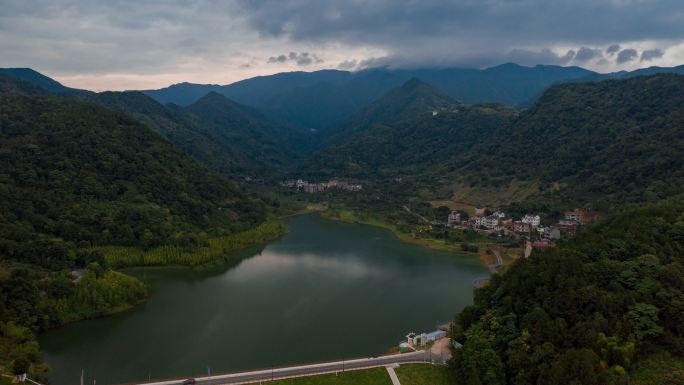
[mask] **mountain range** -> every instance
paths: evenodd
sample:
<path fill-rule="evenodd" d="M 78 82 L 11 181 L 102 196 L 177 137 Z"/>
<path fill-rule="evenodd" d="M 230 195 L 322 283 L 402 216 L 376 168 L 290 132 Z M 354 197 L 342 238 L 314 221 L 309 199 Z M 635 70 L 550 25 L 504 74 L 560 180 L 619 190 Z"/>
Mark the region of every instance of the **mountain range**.
<path fill-rule="evenodd" d="M 236 180 L 241 178 L 260 179 L 273 176 L 296 160 L 308 147 L 310 133 L 300 128 L 274 120 L 254 108 L 238 104 L 217 93 L 211 93 L 203 96 L 190 105 L 183 107 L 173 104 L 163 105 L 143 93 L 135 91 L 116 92 L 110 91 L 98 93 L 66 87 L 56 81 L 30 69 L 0 69 L 0 91 L 9 92 L 15 91 L 24 94 L 52 94 L 63 97 L 97 104 L 132 116 L 163 136 L 187 154 L 203 162 L 210 168 Z M 22 80 L 21 86 L 9 79 Z"/>
<path fill-rule="evenodd" d="M 10 75 L 26 79 L 24 92 L 56 94 L 40 88 L 40 83 L 61 90 L 57 95 L 101 105 L 130 115 L 160 134 L 182 151 L 234 180 L 276 180 L 286 175 L 319 179 L 338 177 L 377 180 L 420 176 L 434 196 L 475 203 L 501 204 L 549 194 L 566 201 L 589 202 L 608 207 L 619 201 L 652 201 L 670 196 L 680 188 L 681 166 L 677 156 L 683 143 L 676 128 L 680 121 L 681 76 L 659 72 L 681 72 L 684 67 L 654 68 L 598 76 L 582 69 L 544 66 L 530 67 L 503 65 L 487 70 L 470 70 L 483 76 L 527 73 L 530 77 L 562 73 L 583 76 L 573 83 L 559 83 L 546 90 L 533 106 L 522 109 L 495 103 L 466 103 L 421 78 L 410 78 L 398 87 L 393 88 L 326 130 L 314 132 L 278 120 L 267 112 L 240 104 L 213 90 L 189 105 L 163 104 L 138 91 L 92 93 L 60 87 L 31 71 L 23 70 Z M 285 90 L 302 90 L 298 83 L 316 87 L 324 78 L 339 87 L 361 81 L 357 76 L 384 76 L 388 83 L 402 71 L 370 70 L 362 74 L 339 71 L 282 74 L 246 80 L 232 88 L 242 97 L 255 101 L 255 89 L 261 89 L 264 95 L 274 95 L 273 82 L 279 82 Z M 11 84 L 0 77 L 0 88 L 11 88 Z M 426 71 L 425 77 L 436 76 L 435 71 Z M 368 82 L 367 89 L 377 86 L 378 82 Z"/>
<path fill-rule="evenodd" d="M 440 89 L 454 99 L 464 103 L 500 103 L 522 108 L 531 106 L 544 90 L 554 84 L 572 81 L 592 81 L 610 78 L 623 78 L 656 73 L 684 73 L 684 66 L 667 68 L 663 67 L 654 67 L 628 72 L 601 74 L 578 67 L 566 67 L 547 65 L 528 67 L 509 63 L 485 69 L 447 68 L 443 69 L 393 69 L 377 68 L 354 72 L 331 70 L 308 72 L 292 72 L 252 78 L 225 85 L 215 85 L 182 83 L 156 90 L 141 91 L 162 103 L 173 103 L 187 106 L 211 91 L 220 93 L 242 104 L 257 108 L 278 119 L 302 127 L 323 130 L 337 126 L 392 89 L 400 86 L 411 78 L 417 78 Z"/>

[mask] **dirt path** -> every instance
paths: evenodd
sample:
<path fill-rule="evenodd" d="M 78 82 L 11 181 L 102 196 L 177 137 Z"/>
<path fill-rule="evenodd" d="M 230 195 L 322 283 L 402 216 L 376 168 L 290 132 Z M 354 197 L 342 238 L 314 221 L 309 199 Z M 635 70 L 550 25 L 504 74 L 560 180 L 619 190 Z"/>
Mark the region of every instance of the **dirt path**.
<path fill-rule="evenodd" d="M 441 361 L 445 361 L 451 358 L 450 342 L 450 338 L 441 338 L 435 342 L 431 348 L 431 357 L 440 357 Z"/>
<path fill-rule="evenodd" d="M 409 213 L 417 217 L 425 222 L 429 223 L 430 222 L 428 219 L 421 215 L 412 211 L 408 206 L 404 205 L 403 208 Z"/>

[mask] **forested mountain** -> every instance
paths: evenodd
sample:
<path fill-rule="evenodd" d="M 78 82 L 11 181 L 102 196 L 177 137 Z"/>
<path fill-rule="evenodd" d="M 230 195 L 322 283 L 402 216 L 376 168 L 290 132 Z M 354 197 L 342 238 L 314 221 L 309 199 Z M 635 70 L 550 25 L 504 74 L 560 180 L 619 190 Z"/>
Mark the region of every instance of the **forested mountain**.
<path fill-rule="evenodd" d="M 655 201 L 684 191 L 684 125 L 684 75 L 655 75 L 621 80 L 611 80 L 594 83 L 580 83 L 559 85 L 552 88 L 530 109 L 523 112 L 511 127 L 504 127 L 492 135 L 488 141 L 474 148 L 450 164 L 454 169 L 455 188 L 479 186 L 481 190 L 507 188 L 512 182 L 521 181 L 536 185 L 540 193 L 548 193 L 566 202 L 594 202 L 597 208 L 605 209 L 630 202 Z"/>
<path fill-rule="evenodd" d="M 239 165 L 244 165 L 240 171 L 245 174 L 252 172 L 252 177 L 261 178 L 281 172 L 292 165 L 309 146 L 309 134 L 302 129 L 275 122 L 258 111 L 238 104 L 220 94 L 213 92 L 208 94 L 193 104 L 183 109 L 186 114 L 195 121 L 195 125 L 202 128 L 212 139 L 215 143 L 220 145 L 225 153 Z"/>
<path fill-rule="evenodd" d="M 12 75 L 2 74 L 0 72 L 0 94 L 14 94 L 31 96 L 40 95 L 44 95 L 48 93 L 45 90 L 28 82 L 22 80 Z"/>
<path fill-rule="evenodd" d="M 494 275 L 490 285 L 476 291 L 474 305 L 466 308 L 457 316 L 455 339 L 464 343 L 464 347 L 455 351 L 453 361 L 456 377 L 464 384 L 573 384 L 596 385 L 629 383 L 629 371 L 653 353 L 664 350 L 676 355 L 682 355 L 684 345 L 684 197 L 680 195 L 667 201 L 621 211 L 586 229 L 575 238 L 543 252 L 535 251 L 530 258 L 516 261 L 503 275 Z M 659 384 L 680 384 L 684 379 L 682 371 L 666 370 Z"/>
<path fill-rule="evenodd" d="M 484 102 L 503 103 L 515 106 L 531 104 L 545 89 L 554 83 L 575 80 L 594 73 L 577 67 L 543 66 L 525 67 L 510 63 L 486 69 L 418 69 L 414 70 L 377 68 L 354 72 L 326 70 L 325 71 L 284 73 L 253 78 L 223 86 L 182 83 L 158 90 L 142 91 L 163 103 L 171 102 L 185 106 L 207 92 L 218 92 L 238 102 L 258 108 L 278 118 L 299 126 L 324 129 L 336 126 L 390 90 L 400 86 L 412 78 L 418 78 L 442 90 L 451 97 L 464 103 L 480 103 Z"/>
<path fill-rule="evenodd" d="M 372 103 L 354 116 L 347 122 L 331 130 L 330 136 L 347 135 L 366 130 L 371 127 L 380 124 L 393 126 L 422 117 L 427 113 L 446 108 L 458 103 L 444 92 L 416 78 L 412 78 L 399 87 L 389 91 L 379 99 Z"/>
<path fill-rule="evenodd" d="M 296 174 L 315 178 L 334 177 L 350 177 L 366 179 L 383 176 L 397 177 L 420 174 L 430 167 L 443 164 L 484 139 L 499 127 L 507 125 L 518 113 L 515 109 L 501 105 L 470 105 L 456 102 L 443 92 L 417 79 L 411 79 L 399 88 L 392 90 L 358 114 L 347 123 L 331 131 L 330 144 L 305 161 Z"/>
<path fill-rule="evenodd" d="M 249 177 L 254 178 L 272 177 L 282 171 L 288 162 L 293 162 L 308 144 L 308 134 L 302 130 L 275 122 L 257 111 L 233 102 L 221 95 L 210 93 L 191 106 L 183 107 L 172 105 L 163 106 L 151 98 L 139 92 L 103 92 L 84 96 L 85 99 L 128 114 L 139 120 L 158 132 L 186 153 L 201 161 L 214 170 L 235 178 Z"/>
<path fill-rule="evenodd" d="M 4 258 L 54 268 L 73 265 L 75 247 L 94 245 L 139 245 L 147 247 L 169 243 L 190 245 L 197 233 L 228 234 L 254 227 L 265 219 L 264 205 L 251 199 L 228 181 L 207 170 L 204 166 L 176 150 L 156 133 L 128 116 L 94 105 L 53 97 L 0 96 L 0 199 L 2 207 L 0 218 L 0 253 Z"/>
<path fill-rule="evenodd" d="M 163 136 L 187 154 L 201 161 L 212 169 L 235 179 L 249 177 L 253 179 L 272 178 L 280 174 L 310 148 L 310 134 L 302 129 L 283 124 L 267 117 L 262 113 L 252 108 L 238 104 L 218 94 L 204 95 L 192 106 L 182 107 L 171 104 L 165 106 L 141 92 L 106 92 L 96 93 L 68 88 L 45 76 L 29 69 L 7 69 L 0 71 L 0 93 L 17 93 L 26 95 L 53 94 L 95 103 L 132 116 Z"/>
<path fill-rule="evenodd" d="M 85 94 L 92 93 L 89 91 L 67 87 L 56 81 L 30 68 L 0 68 L 0 75 L 8 75 L 17 78 L 41 88 L 49 92 L 63 94 Z"/>

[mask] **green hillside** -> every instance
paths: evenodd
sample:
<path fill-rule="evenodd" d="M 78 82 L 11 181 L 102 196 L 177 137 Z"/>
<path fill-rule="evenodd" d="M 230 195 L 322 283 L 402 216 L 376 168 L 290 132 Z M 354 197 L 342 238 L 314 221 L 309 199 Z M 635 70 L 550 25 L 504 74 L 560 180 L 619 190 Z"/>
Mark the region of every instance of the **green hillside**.
<path fill-rule="evenodd" d="M 381 177 L 400 177 L 418 175 L 433 167 L 442 168 L 444 164 L 461 155 L 516 117 L 518 113 L 515 109 L 501 105 L 469 105 L 456 102 L 442 92 L 427 84 L 415 79 L 392 91 L 366 109 L 349 123 L 336 130 L 331 139 L 332 144 L 324 148 L 302 164 L 299 174 L 319 178 L 335 176 L 367 179 Z"/>
<path fill-rule="evenodd" d="M 193 234 L 206 231 L 218 235 L 228 234 L 252 228 L 265 219 L 264 208 L 224 179 L 209 171 L 197 162 L 180 153 L 157 134 L 128 116 L 93 105 L 51 97 L 32 98 L 17 96 L 2 96 L 0 106 L 0 167 L 2 182 L 0 196 L 2 208 L 0 253 L 8 258 L 49 267 L 69 266 L 73 261 L 64 242 L 87 246 L 107 244 L 152 246 L 172 242 L 192 242 Z"/>
<path fill-rule="evenodd" d="M 466 186 L 475 186 L 481 189 L 501 189 L 518 180 L 539 185 L 539 194 L 546 194 L 568 202 L 593 202 L 597 208 L 604 209 L 630 202 L 655 201 L 684 191 L 684 138 L 681 127 L 684 123 L 684 75 L 655 75 L 630 79 L 560 85 L 552 88 L 530 109 L 526 111 L 509 127 L 504 127 L 492 135 L 490 139 L 463 156 L 457 158 L 449 165 L 455 169 L 456 189 Z"/>
<path fill-rule="evenodd" d="M 163 106 L 151 98 L 139 92 L 104 92 L 85 96 L 84 98 L 112 109 L 129 114 L 159 133 L 187 154 L 204 163 L 210 168 L 234 179 L 251 178 L 269 178 L 276 175 L 297 158 L 299 153 L 307 144 L 307 138 L 303 131 L 272 121 L 255 110 L 235 103 L 221 95 L 212 92 L 188 107 L 180 107 L 173 105 Z"/>
<path fill-rule="evenodd" d="M 456 378 L 463 384 L 627 384 L 632 369 L 637 369 L 641 384 L 645 375 L 643 367 L 649 356 L 665 351 L 681 356 L 684 343 L 684 196 L 680 195 L 669 200 L 621 211 L 586 229 L 575 238 L 547 251 L 534 253 L 530 258 L 517 261 L 503 275 L 494 275 L 490 285 L 476 291 L 474 305 L 463 310 L 457 317 L 455 339 L 464 343 L 464 347 L 456 351 L 453 363 Z"/>
<path fill-rule="evenodd" d="M 44 95 L 48 93 L 45 90 L 28 82 L 22 80 L 12 75 L 0 73 L 0 94 L 15 94 L 31 96 L 38 95 Z"/>

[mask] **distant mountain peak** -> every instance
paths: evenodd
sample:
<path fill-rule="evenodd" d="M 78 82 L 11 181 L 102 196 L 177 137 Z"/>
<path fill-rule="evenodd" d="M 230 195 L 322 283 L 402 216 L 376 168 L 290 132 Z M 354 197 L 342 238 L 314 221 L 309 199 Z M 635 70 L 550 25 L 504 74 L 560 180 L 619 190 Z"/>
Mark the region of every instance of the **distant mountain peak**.
<path fill-rule="evenodd" d="M 199 99 L 198 102 L 202 101 L 215 100 L 228 100 L 228 98 L 221 94 L 215 91 L 209 91 L 206 95 Z"/>
<path fill-rule="evenodd" d="M 194 108 L 206 106 L 209 107 L 219 107 L 224 108 L 229 107 L 231 108 L 246 109 L 249 107 L 243 106 L 222 94 L 218 92 L 214 91 L 210 91 L 203 96 L 194 103 L 187 107 Z"/>
<path fill-rule="evenodd" d="M 416 77 L 412 77 L 404 83 L 401 87 L 402 88 L 414 88 L 418 87 L 422 85 L 429 85 Z"/>
<path fill-rule="evenodd" d="M 438 88 L 428 83 L 423 81 L 416 77 L 412 77 L 401 86 L 390 91 L 380 98 L 377 102 L 382 102 L 384 98 L 391 100 L 398 95 L 403 94 L 405 98 L 410 98 L 404 101 L 410 103 L 412 102 L 411 98 L 423 98 L 427 97 L 435 100 L 428 103 L 443 104 L 451 104 L 458 103 L 445 92 Z"/>
<path fill-rule="evenodd" d="M 525 67 L 519 64 L 511 62 L 508 62 L 487 68 L 488 69 L 516 69 L 525 68 Z"/>

